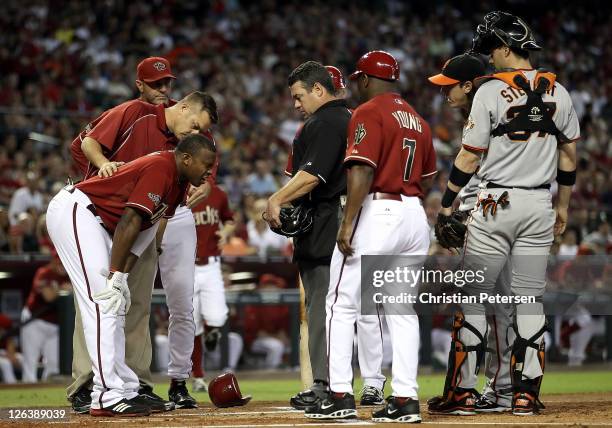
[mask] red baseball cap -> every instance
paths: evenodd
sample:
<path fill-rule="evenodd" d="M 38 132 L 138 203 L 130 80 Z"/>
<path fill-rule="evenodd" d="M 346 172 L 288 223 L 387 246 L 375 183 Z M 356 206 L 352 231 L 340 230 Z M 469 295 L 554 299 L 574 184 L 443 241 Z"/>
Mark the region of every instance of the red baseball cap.
<path fill-rule="evenodd" d="M 153 82 L 165 78 L 177 79 L 172 73 L 169 61 L 162 57 L 149 57 L 140 62 L 137 67 L 137 79 L 146 82 Z"/>

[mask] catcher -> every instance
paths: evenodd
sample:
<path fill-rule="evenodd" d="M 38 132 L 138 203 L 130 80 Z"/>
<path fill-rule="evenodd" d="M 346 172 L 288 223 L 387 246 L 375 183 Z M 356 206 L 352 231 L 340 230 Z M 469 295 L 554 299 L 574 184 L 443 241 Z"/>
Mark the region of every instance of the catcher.
<path fill-rule="evenodd" d="M 512 305 L 496 305 L 492 315 L 487 316 L 488 334 L 482 338 L 481 345 L 468 352 L 483 351 L 488 343 L 489 347 L 485 363 L 485 375 L 487 380 L 481 396 L 477 391 L 473 410 L 467 410 L 471 414 L 476 413 L 505 412 L 511 410 L 512 390 L 510 374 L 510 350 L 507 345 L 514 339 L 509 340 Z M 440 87 L 440 91 L 444 95 L 449 106 L 460 111 L 465 121 L 465 126 L 469 126 L 468 118 L 476 88 L 475 79 L 485 75 L 485 66 L 480 59 L 469 54 L 464 54 L 452 58 L 446 62 L 440 74 L 430 77 L 429 81 Z M 467 228 L 465 224 L 472 210 L 478 205 L 477 196 L 480 179 L 476 173 L 458 195 L 460 203 L 458 209 L 450 216 L 438 215 L 438 221 L 435 227 L 436 238 L 441 246 L 448 249 L 463 248 Z M 428 403 L 430 411 L 447 413 L 466 412 L 466 410 L 445 402 L 450 390 L 456 387 L 456 376 L 450 376 L 461 371 L 456 359 L 460 356 L 456 353 L 449 360 L 449 373 L 442 396 L 432 398 Z M 488 198 L 480 202 L 484 215 L 494 216 L 499 208 L 504 208 L 508 204 L 507 193 L 498 199 Z M 511 268 L 507 265 L 498 279 L 496 286 L 498 294 L 510 295 Z M 452 349 L 458 340 L 458 329 L 467 322 L 458 314 L 453 324 Z"/>

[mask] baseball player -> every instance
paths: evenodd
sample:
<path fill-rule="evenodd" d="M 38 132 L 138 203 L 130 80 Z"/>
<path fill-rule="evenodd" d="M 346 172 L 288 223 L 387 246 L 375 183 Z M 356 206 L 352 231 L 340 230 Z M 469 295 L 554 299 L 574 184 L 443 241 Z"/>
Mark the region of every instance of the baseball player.
<path fill-rule="evenodd" d="M 511 410 L 512 388 L 510 376 L 510 351 L 507 344 L 512 342 L 513 338 L 507 337 L 511 331 L 511 314 L 514 307 L 510 304 L 500 304 L 495 306 L 494 314 L 487 316 L 488 326 L 488 332 L 487 339 L 488 351 L 485 362 L 485 374 L 487 379 L 483 393 L 476 401 L 474 411 L 479 412 L 502 412 Z M 451 58 L 444 66 L 441 73 L 429 78 L 432 83 L 439 86 L 450 107 L 459 109 L 467 122 L 476 88 L 474 84 L 475 79 L 485 75 L 485 66 L 479 58 L 469 54 L 464 54 Z M 479 175 L 475 174 L 458 195 L 460 202 L 459 209 L 453 214 L 465 222 L 477 201 L 478 186 L 480 182 Z M 507 264 L 503 270 L 496 284 L 499 294 L 510 295 L 511 269 L 511 264 Z M 442 402 L 448 392 L 446 389 L 441 397 L 436 397 L 428 402 L 430 408 L 435 409 L 436 405 Z M 455 387 L 456 378 L 451 378 L 446 383 L 447 388 Z M 450 362 L 452 373 L 456 373 L 455 360 L 451 358 Z M 456 332 L 451 337 L 456 337 Z"/>
<path fill-rule="evenodd" d="M 566 226 L 569 201 L 576 174 L 576 141 L 579 137 L 579 124 L 567 90 L 555 80 L 555 74 L 532 69 L 529 52 L 541 49 L 525 22 L 517 16 L 502 12 L 490 12 L 477 29 L 472 50 L 490 56 L 490 61 L 497 70 L 505 70 L 491 76 L 476 92 L 463 133 L 462 146 L 450 174 L 436 228 L 441 229 L 451 223 L 452 204 L 458 193 L 470 180 L 478 165 L 481 182 L 476 208 L 470 216 L 464 254 L 464 269 L 484 272 L 484 282 L 465 285 L 463 292 L 469 295 L 492 294 L 497 278 L 509 258 L 512 265 L 511 287 L 513 296 L 532 298 L 516 300 L 513 322 L 516 337 L 511 348 L 512 410 L 514 415 L 533 415 L 540 409 L 539 390 L 543 376 L 545 319 L 541 298 L 544 293 L 547 259 L 554 235 L 562 233 Z M 462 304 L 462 313 L 455 320 L 457 336 L 453 357 L 460 367 L 455 387 L 434 413 L 469 414 L 474 412 L 477 359 L 484 346 L 482 339 L 486 333 L 485 306 L 477 301 Z M 549 190 L 554 177 L 560 186 L 555 208 Z"/>
<path fill-rule="evenodd" d="M 165 403 L 137 394 L 140 387 L 137 375 L 126 365 L 124 358 L 125 338 L 124 333 L 125 315 L 129 312 L 131 301 L 127 280 L 134 261 L 155 238 L 157 223 L 162 217 L 171 217 L 183 199 L 189 183 L 198 186 L 206 180 L 216 159 L 215 148 L 210 140 L 200 135 L 191 135 L 184 138 L 173 151 L 156 152 L 138 159 L 124 166 L 111 177 L 93 177 L 74 186 L 70 185 L 61 190 L 50 203 L 47 212 L 47 225 L 50 237 L 71 280 L 78 301 L 90 358 L 94 374 L 94 384 L 90 414 L 94 416 L 147 416 L 152 411 L 165 411 Z"/>
<path fill-rule="evenodd" d="M 360 372 L 364 382 L 361 394 L 360 404 L 365 406 L 372 405 L 379 405 L 384 403 L 384 390 L 385 377 L 382 373 L 383 343 L 382 323 L 379 317 L 374 315 L 363 315 L 359 314 L 357 322 L 357 350 Z M 346 86 L 344 77 L 338 68 L 330 65 L 324 66 L 331 76 L 335 91 L 335 96 L 340 99 L 346 98 Z M 314 404 L 312 399 L 316 397 L 312 388 L 297 394 L 291 400 L 291 404 L 297 409 L 305 409 L 306 405 Z M 284 172 L 287 176 L 292 177 L 292 150 L 289 155 L 287 165 Z M 308 117 L 307 113 L 304 117 Z"/>
<path fill-rule="evenodd" d="M 205 340 L 206 348 L 213 351 L 221 335 L 220 328 L 225 324 L 229 312 L 226 302 L 221 267 L 220 250 L 235 227 L 234 215 L 229 206 L 227 194 L 215 184 L 212 184 L 210 193 L 206 199 L 193 207 L 192 210 L 195 221 L 197 237 L 197 251 L 196 258 L 194 295 L 193 302 L 195 326 L 195 335 L 194 350 L 192 355 L 193 369 L 193 391 L 206 391 L 206 384 L 203 379 L 202 360 L 202 336 L 206 327 L 207 332 Z"/>
<path fill-rule="evenodd" d="M 57 317 L 57 312 L 54 302 L 60 290 L 70 290 L 70 281 L 55 251 L 51 261 L 37 270 L 33 280 L 32 289 L 27 299 L 26 304 L 22 313 L 21 322 L 26 323 L 21 329 L 21 346 L 23 358 L 23 382 L 37 382 L 37 369 L 39 357 L 43 356 L 44 368 L 41 380 L 46 381 L 49 375 L 59 374 L 59 329 Z"/>
<path fill-rule="evenodd" d="M 327 314 L 327 336 L 330 390 L 330 397 L 305 410 L 305 416 L 310 418 L 331 419 L 356 418 L 355 402 L 352 392 L 352 372 L 353 326 L 357 320 L 361 304 L 361 256 L 367 254 L 426 255 L 429 247 L 429 228 L 421 199 L 423 195 L 421 184 L 423 178 L 436 174 L 436 159 L 429 126 L 396 91 L 395 83 L 399 78 L 399 67 L 394 57 L 385 51 L 372 51 L 361 57 L 357 64 L 357 70 L 349 77 L 357 82 L 360 97 L 364 102 L 353 113 L 349 126 L 350 142 L 344 162 L 347 169 L 347 200 L 332 259 L 326 310 Z M 416 315 L 395 314 L 386 317 L 393 345 L 392 386 L 393 391 L 384 408 L 372 414 L 373 422 L 420 422 L 416 377 L 417 373 L 419 341 L 419 323 Z M 398 311 L 385 305 L 385 313 L 390 314 Z"/>
<path fill-rule="evenodd" d="M 193 92 L 170 107 L 148 104 L 138 100 L 128 101 L 106 112 L 76 138 L 72 145 L 73 156 L 86 176 L 110 177 L 123 163 L 155 151 L 171 148 L 176 144 L 177 138 L 207 130 L 218 118 L 214 99 L 204 92 Z M 161 255 L 160 260 L 161 279 L 167 294 L 167 302 L 170 314 L 169 339 L 171 352 L 168 373 L 172 380 L 169 395 L 170 400 L 178 407 L 196 407 L 196 402 L 188 393 L 185 382 L 190 376 L 194 333 L 192 296 L 196 238 L 193 217 L 185 206 L 181 205 L 168 223 L 169 233 L 163 234 L 166 222 L 162 220 L 158 232 L 160 244 L 153 243 L 146 251 L 142 261 L 136 265 L 134 274 L 138 290 L 145 285 L 148 292 L 137 292 L 144 297 L 135 309 L 140 316 L 148 319 L 150 311 L 150 293 L 155 277 L 156 246 Z M 141 353 L 133 355 L 134 360 L 128 362 L 141 369 L 145 379 L 149 378 L 150 353 L 144 353 L 150 346 L 147 321 L 143 324 L 142 318 L 136 318 L 131 331 Z M 152 393 L 152 385 L 145 384 L 142 392 L 155 399 L 162 398 Z M 145 367 L 138 359 L 145 355 Z M 170 403 L 167 407 L 168 411 L 174 406 Z M 175 245 L 168 245 L 169 238 Z M 169 237 L 162 242 L 162 236 Z M 143 337 L 146 343 L 142 347 Z"/>

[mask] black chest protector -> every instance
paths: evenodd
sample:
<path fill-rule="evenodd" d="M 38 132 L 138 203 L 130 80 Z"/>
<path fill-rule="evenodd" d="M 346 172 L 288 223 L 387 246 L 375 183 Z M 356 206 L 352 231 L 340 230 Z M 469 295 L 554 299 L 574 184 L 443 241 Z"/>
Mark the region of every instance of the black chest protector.
<path fill-rule="evenodd" d="M 559 144 L 565 144 L 571 141 L 559 130 L 553 120 L 555 109 L 554 103 L 544 103 L 542 96 L 549 90 L 553 90 L 556 75 L 542 70 L 536 73 L 533 91 L 529 81 L 521 71 L 503 72 L 484 77 L 484 79 L 496 79 L 501 80 L 515 89 L 524 91 L 527 96 L 527 100 L 525 105 L 515 107 L 515 115 L 508 123 L 499 125 L 491 131 L 491 135 L 495 137 L 508 134 L 510 139 L 526 141 L 532 133 L 537 132 L 543 137 L 547 133 L 555 136 Z M 515 138 L 519 135 L 523 138 Z"/>

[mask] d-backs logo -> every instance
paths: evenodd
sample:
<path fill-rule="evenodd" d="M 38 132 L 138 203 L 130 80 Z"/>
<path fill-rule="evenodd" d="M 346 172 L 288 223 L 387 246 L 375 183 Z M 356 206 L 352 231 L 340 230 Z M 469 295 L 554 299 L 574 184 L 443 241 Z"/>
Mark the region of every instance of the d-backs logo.
<path fill-rule="evenodd" d="M 355 131 L 354 138 L 354 145 L 356 146 L 360 144 L 363 140 L 367 134 L 363 123 L 359 123 Z"/>
<path fill-rule="evenodd" d="M 155 206 L 159 205 L 161 201 L 161 197 L 159 195 L 149 192 L 148 195 L 149 199 L 153 202 Z"/>
<path fill-rule="evenodd" d="M 158 61 L 154 63 L 153 66 L 157 71 L 162 71 L 166 69 L 166 65 L 162 62 Z"/>

